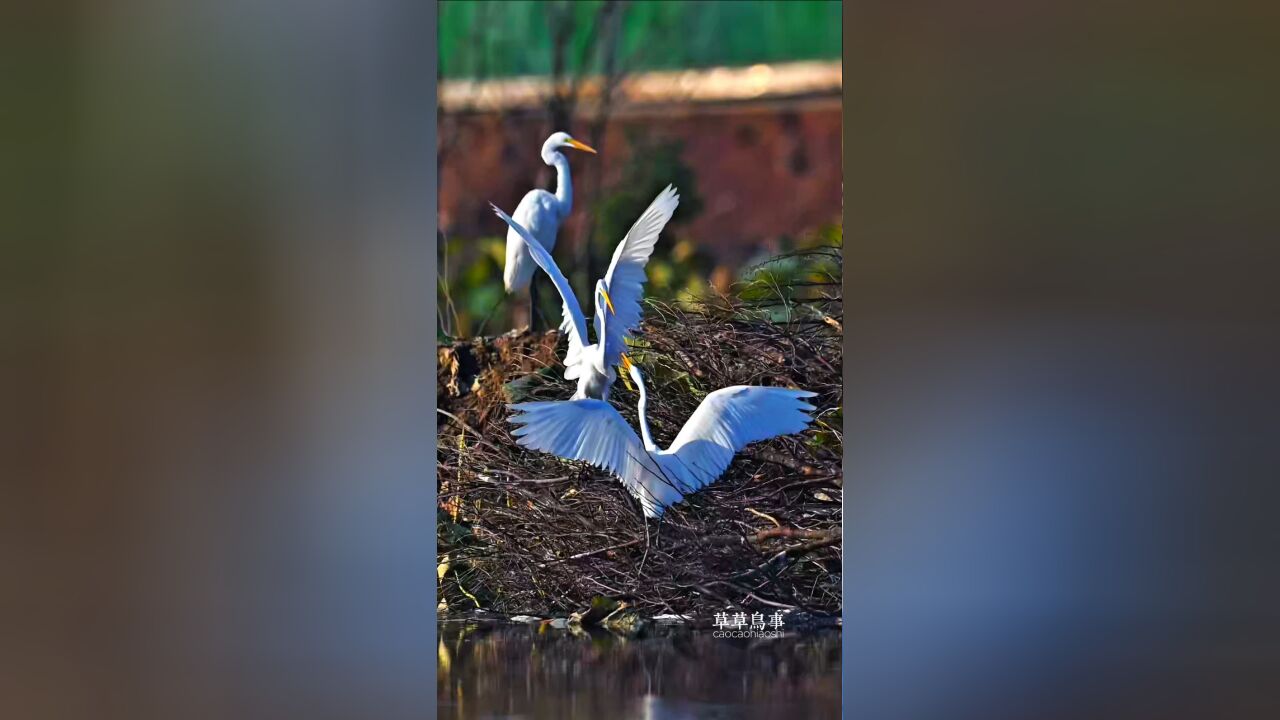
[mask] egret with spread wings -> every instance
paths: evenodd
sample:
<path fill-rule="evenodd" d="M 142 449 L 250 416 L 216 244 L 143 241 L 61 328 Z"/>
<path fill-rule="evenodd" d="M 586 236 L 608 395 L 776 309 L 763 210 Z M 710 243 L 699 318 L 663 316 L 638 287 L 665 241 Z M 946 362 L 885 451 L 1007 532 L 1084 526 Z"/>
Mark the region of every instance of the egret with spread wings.
<path fill-rule="evenodd" d="M 555 132 L 545 141 L 541 150 L 541 157 L 545 164 L 555 167 L 557 176 L 556 193 L 539 188 L 531 189 L 522 199 L 512 215 L 550 253 L 555 245 L 559 228 L 572 209 L 572 183 L 568 159 L 558 150 L 567 147 L 595 154 L 596 150 L 563 132 Z M 514 230 L 508 230 L 504 270 L 504 285 L 508 293 L 513 293 L 530 286 L 536 267 L 524 242 Z M 530 324 L 534 320 L 533 295 L 530 287 Z"/>
<path fill-rule="evenodd" d="M 638 414 L 641 431 L 640 437 L 608 402 L 591 399 L 513 404 L 511 422 L 519 427 L 513 433 L 520 445 L 568 459 L 584 461 L 614 473 L 639 501 L 646 517 L 657 517 L 684 497 L 721 477 L 736 454 L 749 443 L 803 431 L 811 423 L 813 406 L 804 400 L 816 394 L 802 390 L 755 386 L 734 386 L 714 391 L 705 398 L 667 449 L 659 449 L 653 441 L 646 416 L 647 392 L 639 369 L 623 354 L 623 363 L 639 390 Z"/>
<path fill-rule="evenodd" d="M 596 342 L 588 345 L 587 321 L 567 279 L 544 246 L 518 222 L 495 206 L 494 210 L 525 243 L 534 262 L 546 272 L 560 293 L 563 303 L 563 315 L 561 329 L 568 338 L 568 348 L 564 359 L 566 379 L 579 381 L 573 399 L 593 398 L 605 401 L 616 378 L 614 367 L 621 361 L 625 347 L 625 338 L 639 324 L 645 279 L 645 267 L 653 251 L 660 233 L 672 216 L 679 202 L 679 196 L 674 187 L 668 186 L 654 200 L 633 225 L 615 250 L 605 277 L 597 281 L 593 295 Z"/>

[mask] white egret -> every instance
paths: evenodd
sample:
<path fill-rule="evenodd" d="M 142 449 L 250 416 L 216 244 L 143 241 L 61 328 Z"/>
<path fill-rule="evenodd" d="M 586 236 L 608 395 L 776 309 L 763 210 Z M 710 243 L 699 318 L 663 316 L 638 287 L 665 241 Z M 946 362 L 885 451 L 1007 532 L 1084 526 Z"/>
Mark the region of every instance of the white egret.
<path fill-rule="evenodd" d="M 563 132 L 555 132 L 545 141 L 541 150 L 541 157 L 545 164 L 555 167 L 557 175 L 556 192 L 553 194 L 541 188 L 532 189 L 522 198 L 513 215 L 549 253 L 553 250 L 560 225 L 572 210 L 572 184 L 568 160 L 558 149 L 568 147 L 595 154 L 596 150 Z M 504 276 L 505 289 L 509 294 L 529 287 L 536 267 L 525 244 L 516 232 L 509 230 L 507 236 Z M 532 324 L 534 309 L 531 289 L 530 323 Z"/>
<path fill-rule="evenodd" d="M 525 243 L 534 262 L 548 274 L 562 297 L 563 305 L 562 331 L 568 338 L 568 349 L 565 356 L 565 378 L 579 381 L 573 399 L 593 398 L 605 401 L 616 378 L 614 366 L 618 364 L 625 348 L 625 338 L 640 320 L 646 265 L 660 233 L 672 216 L 679 202 L 679 197 L 674 187 L 668 186 L 654 200 L 633 225 L 615 250 L 605 277 L 597 281 L 593 295 L 596 343 L 588 344 L 586 319 L 567 279 L 555 263 L 548 250 L 517 221 L 495 206 L 494 210 Z"/>
<path fill-rule="evenodd" d="M 804 430 L 810 423 L 813 406 L 803 400 L 816 394 L 802 390 L 755 386 L 733 386 L 709 393 L 665 451 L 653 443 L 646 415 L 647 393 L 640 371 L 624 354 L 623 363 L 639 390 L 638 412 L 641 431 L 640 438 L 620 414 L 607 402 L 591 399 L 513 404 L 511 422 L 519 426 L 513 433 L 520 445 L 568 459 L 585 461 L 615 474 L 639 501 L 646 517 L 657 517 L 682 498 L 719 478 L 738 451 L 750 443 Z"/>

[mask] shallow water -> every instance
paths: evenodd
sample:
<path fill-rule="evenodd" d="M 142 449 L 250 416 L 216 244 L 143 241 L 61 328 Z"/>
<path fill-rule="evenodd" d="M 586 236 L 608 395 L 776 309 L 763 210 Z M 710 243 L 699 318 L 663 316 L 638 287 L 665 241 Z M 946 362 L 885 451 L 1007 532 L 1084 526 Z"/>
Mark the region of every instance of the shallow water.
<path fill-rule="evenodd" d="M 753 640 L 715 638 L 710 631 L 674 631 L 639 639 L 624 639 L 602 631 L 588 633 L 503 623 L 446 622 L 439 624 L 438 704 L 439 718 L 527 718 L 649 720 L 727 720 L 731 718 L 839 718 L 840 632 L 830 631 Z"/>

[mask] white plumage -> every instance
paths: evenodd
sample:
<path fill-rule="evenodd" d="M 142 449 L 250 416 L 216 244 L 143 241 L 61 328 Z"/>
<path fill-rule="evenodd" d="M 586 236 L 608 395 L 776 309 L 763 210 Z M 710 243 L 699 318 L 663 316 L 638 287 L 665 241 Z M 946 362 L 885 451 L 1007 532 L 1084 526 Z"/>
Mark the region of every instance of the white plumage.
<path fill-rule="evenodd" d="M 674 187 L 668 186 L 654 200 L 633 225 L 615 250 L 606 276 L 597 281 L 593 297 L 596 343 L 588 344 L 586 319 L 568 281 L 545 246 L 521 223 L 493 205 L 496 214 L 508 224 L 510 232 L 521 240 L 531 260 L 546 272 L 561 295 L 563 316 L 560 329 L 568 337 L 568 348 L 564 359 L 566 379 L 579 381 L 573 399 L 593 398 L 605 401 L 616 378 L 614 367 L 620 360 L 625 348 L 625 338 L 639 324 L 645 279 L 645 268 L 661 232 L 678 206 L 679 196 Z"/>
<path fill-rule="evenodd" d="M 557 172 L 557 185 L 555 195 L 543 189 L 530 190 L 520 201 L 513 216 L 549 253 L 554 249 L 559 227 L 572 210 L 572 183 L 568 161 L 558 150 L 563 147 L 569 147 L 593 153 L 597 152 L 563 132 L 556 132 L 547 139 L 541 149 L 541 157 L 546 164 L 555 167 Z M 508 294 L 528 287 L 536 267 L 519 234 L 509 230 L 507 236 L 506 253 L 504 269 L 504 284 Z"/>
<path fill-rule="evenodd" d="M 605 367 L 611 368 L 617 365 L 625 348 L 625 338 L 639 324 L 646 277 L 645 269 L 661 232 L 672 217 L 681 199 L 673 186 L 669 185 L 660 192 L 632 226 L 614 251 L 609 267 L 602 281 L 604 291 L 612 301 L 612 316 L 607 318 L 604 313 L 598 312 L 594 319 L 598 342 L 603 343 L 602 354 Z"/>
<path fill-rule="evenodd" d="M 562 206 L 550 192 L 542 189 L 535 189 L 528 192 L 519 203 L 513 215 L 514 220 L 526 229 L 550 253 L 556 243 L 559 226 L 568 213 L 568 208 L 561 212 Z M 504 273 L 504 285 L 507 292 L 512 293 L 527 288 L 537 267 L 523 241 L 514 229 L 508 228 Z"/>
<path fill-rule="evenodd" d="M 667 507 L 720 477 L 738 451 L 750 443 L 782 435 L 802 432 L 810 423 L 813 406 L 803 400 L 816 395 L 809 391 L 755 386 L 734 386 L 709 393 L 666 450 L 658 449 L 652 440 L 646 416 L 647 396 L 641 373 L 624 358 L 624 362 L 639 390 L 640 438 L 611 405 L 596 399 L 521 403 L 510 406 L 514 413 L 510 422 L 519 426 L 513 433 L 520 445 L 569 459 L 584 461 L 615 474 L 639 501 L 647 517 L 659 517 Z"/>

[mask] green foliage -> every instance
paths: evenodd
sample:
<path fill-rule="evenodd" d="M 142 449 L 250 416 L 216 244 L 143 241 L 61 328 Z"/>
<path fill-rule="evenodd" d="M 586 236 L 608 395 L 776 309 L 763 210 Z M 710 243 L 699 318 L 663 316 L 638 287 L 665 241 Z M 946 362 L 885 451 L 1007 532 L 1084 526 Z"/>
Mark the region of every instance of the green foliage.
<path fill-rule="evenodd" d="M 837 59 L 842 54 L 841 3 L 837 0 L 756 0 L 712 1 L 644 0 L 624 3 L 619 49 L 629 68 L 637 70 L 737 65 L 811 59 Z M 567 12 L 573 27 L 566 54 L 567 71 L 595 72 L 595 57 L 584 56 L 602 0 L 510 0 L 499 2 L 480 0 L 442 0 L 439 4 L 438 44 L 441 76 L 448 78 L 481 78 L 550 74 L 551 66 L 550 5 Z"/>
<path fill-rule="evenodd" d="M 774 322 L 785 322 L 805 314 L 818 312 L 807 308 L 807 301 L 828 296 L 839 286 L 842 276 L 840 248 L 842 250 L 842 225 L 831 225 L 798 242 L 785 238 L 783 244 L 788 252 L 746 268 L 735 288 L 736 295 L 743 301 L 763 306 L 769 319 Z"/>
<path fill-rule="evenodd" d="M 494 319 L 501 320 L 501 304 L 506 299 L 503 284 L 503 269 L 506 237 L 463 238 L 452 237 L 440 242 L 439 255 L 441 276 L 437 283 L 437 300 L 440 314 L 439 333 L 447 337 L 465 336 L 474 332 L 492 311 Z"/>
<path fill-rule="evenodd" d="M 673 241 L 674 229 L 698 216 L 704 207 L 694 170 L 681 159 L 682 145 L 678 142 L 652 142 L 636 133 L 629 133 L 628 146 L 634 149 L 618 180 L 595 205 L 595 233 L 591 241 L 593 256 L 602 259 L 601 266 L 607 263 L 617 244 L 644 210 L 667 185 L 674 185 L 680 193 L 680 202 L 647 269 L 650 294 L 673 299 L 682 293 L 700 295 L 705 288 L 705 279 L 713 265 L 712 259 L 689 240 Z"/>
<path fill-rule="evenodd" d="M 680 195 L 680 202 L 671 221 L 674 226 L 691 220 L 702 212 L 703 201 L 698 191 L 696 176 L 692 168 L 681 160 L 682 145 L 678 142 L 651 142 L 632 131 L 628 136 L 628 146 L 633 149 L 628 164 L 624 167 L 621 179 L 598 204 L 596 211 L 596 225 L 602 238 L 621 238 L 639 215 L 667 185 L 675 185 Z"/>

